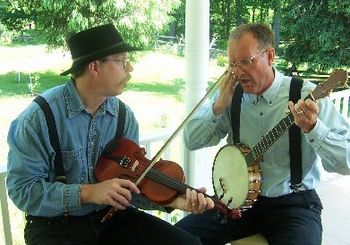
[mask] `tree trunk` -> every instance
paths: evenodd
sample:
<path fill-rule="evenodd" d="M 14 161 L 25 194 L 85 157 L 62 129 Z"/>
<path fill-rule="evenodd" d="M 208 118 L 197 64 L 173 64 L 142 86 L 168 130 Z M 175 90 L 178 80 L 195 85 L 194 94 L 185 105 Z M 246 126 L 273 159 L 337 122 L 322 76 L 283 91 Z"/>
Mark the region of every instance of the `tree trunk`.
<path fill-rule="evenodd" d="M 240 0 L 236 0 L 236 26 L 238 26 L 242 24 L 243 23 L 242 16 L 242 1 Z"/>
<path fill-rule="evenodd" d="M 231 2 L 230 0 L 226 0 L 226 14 L 227 12 L 226 21 L 226 37 L 228 37 L 230 32 L 231 26 Z"/>
<path fill-rule="evenodd" d="M 274 5 L 274 17 L 273 28 L 275 36 L 275 47 L 276 51 L 279 47 L 280 37 L 281 16 L 281 4 L 280 0 L 275 0 Z"/>

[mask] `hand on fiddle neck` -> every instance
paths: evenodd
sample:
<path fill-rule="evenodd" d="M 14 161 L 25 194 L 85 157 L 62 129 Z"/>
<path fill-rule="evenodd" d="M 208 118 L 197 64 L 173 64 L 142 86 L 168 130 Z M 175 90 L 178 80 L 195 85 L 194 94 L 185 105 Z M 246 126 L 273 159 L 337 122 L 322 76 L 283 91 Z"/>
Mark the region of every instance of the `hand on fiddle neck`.
<path fill-rule="evenodd" d="M 222 114 L 225 110 L 231 103 L 234 92 L 238 82 L 235 77 L 231 72 L 227 71 L 227 73 L 220 79 L 224 79 L 223 80 L 220 84 L 220 94 L 218 98 L 214 103 L 212 108 L 214 115 L 218 115 Z"/>
<path fill-rule="evenodd" d="M 117 209 L 122 210 L 126 209 L 130 204 L 132 197 L 132 192 L 136 193 L 140 193 L 140 191 L 134 183 L 128 180 L 115 178 L 98 183 L 94 184 L 87 184 L 81 185 L 81 204 L 87 203 L 91 203 L 109 205 Z"/>
<path fill-rule="evenodd" d="M 207 210 L 214 208 L 214 204 L 213 200 L 203 195 L 206 191 L 207 190 L 203 187 L 198 190 L 198 192 L 195 190 L 186 189 L 186 194 L 178 196 L 177 198 L 173 200 L 170 204 L 166 205 L 168 207 L 179 209 L 190 212 L 195 213 L 202 213 Z"/>

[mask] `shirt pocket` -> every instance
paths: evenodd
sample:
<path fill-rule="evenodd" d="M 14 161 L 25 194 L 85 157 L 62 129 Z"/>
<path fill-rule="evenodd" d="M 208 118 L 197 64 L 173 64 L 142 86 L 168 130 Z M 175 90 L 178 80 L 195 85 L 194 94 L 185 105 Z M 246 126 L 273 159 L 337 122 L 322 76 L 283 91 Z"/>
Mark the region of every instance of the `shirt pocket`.
<path fill-rule="evenodd" d="M 86 165 L 83 156 L 81 147 L 80 149 L 76 149 L 67 151 L 63 151 L 61 152 L 63 165 L 66 177 L 67 183 L 74 183 L 78 184 L 80 183 L 84 183 L 86 178 Z"/>

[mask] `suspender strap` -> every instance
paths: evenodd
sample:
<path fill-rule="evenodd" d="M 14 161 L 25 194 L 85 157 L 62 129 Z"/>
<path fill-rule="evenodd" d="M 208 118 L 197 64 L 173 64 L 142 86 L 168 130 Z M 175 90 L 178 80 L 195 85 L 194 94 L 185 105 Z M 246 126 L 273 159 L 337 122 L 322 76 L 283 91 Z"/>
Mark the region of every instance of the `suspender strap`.
<path fill-rule="evenodd" d="M 66 177 L 64 173 L 64 170 L 62 162 L 61 150 L 55 122 L 54 116 L 50 107 L 46 100 L 41 96 L 37 96 L 34 100 L 40 107 L 44 113 L 46 120 L 48 128 L 50 143 L 54 150 L 56 155 L 54 161 L 55 172 L 56 176 L 56 180 L 63 183 L 66 183 Z"/>
<path fill-rule="evenodd" d="M 107 155 L 113 152 L 114 149 L 117 141 L 122 137 L 124 129 L 125 120 L 125 116 L 126 112 L 125 105 L 120 99 L 119 101 L 119 109 L 118 118 L 117 129 L 115 137 L 107 144 L 103 152 L 103 154 L 107 154 Z"/>
<path fill-rule="evenodd" d="M 299 127 L 294 124 L 289 129 L 289 145 L 290 163 L 291 179 L 291 183 L 290 187 L 294 192 L 298 192 L 302 184 L 302 180 L 301 147 L 301 131 Z M 293 77 L 292 78 L 290 86 L 289 100 L 295 103 L 301 98 L 301 89 L 304 81 L 299 78 Z"/>
<path fill-rule="evenodd" d="M 243 92 L 243 91 L 241 87 L 239 83 L 236 87 L 232 100 L 231 113 L 231 119 L 233 138 L 233 142 L 234 144 L 238 144 L 240 141 L 240 117 L 241 107 L 241 103 Z"/>

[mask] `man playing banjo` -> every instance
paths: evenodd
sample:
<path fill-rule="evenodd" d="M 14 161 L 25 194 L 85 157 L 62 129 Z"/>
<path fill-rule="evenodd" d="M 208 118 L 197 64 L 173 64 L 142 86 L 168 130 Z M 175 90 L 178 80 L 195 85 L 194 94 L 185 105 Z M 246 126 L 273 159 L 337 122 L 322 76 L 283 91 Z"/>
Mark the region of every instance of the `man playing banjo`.
<path fill-rule="evenodd" d="M 302 100 L 317 86 L 310 82 L 285 76 L 273 66 L 275 55 L 273 34 L 270 28 L 263 24 L 246 24 L 240 26 L 231 33 L 228 41 L 229 77 L 221 85 L 219 94 L 209 103 L 196 113 L 186 126 L 184 134 L 186 145 L 191 150 L 216 145 L 227 136 L 228 144 L 241 143 L 251 149 L 289 112 L 295 125 L 283 133 L 275 132 L 281 136 L 277 138 L 272 130 L 273 140 L 265 142 L 270 147 L 263 150 L 258 162 L 261 177 L 252 184 L 260 184 L 256 200 L 249 200 L 251 205 L 244 204 L 246 209 L 240 219 L 230 219 L 226 222 L 216 219 L 212 209 L 199 215 L 188 215 L 176 225 L 199 237 L 203 244 L 223 244 L 260 232 L 270 244 L 320 245 L 322 238 L 321 209 L 322 204 L 315 190 L 320 181 L 321 167 L 328 171 L 346 175 L 350 175 L 350 124 L 337 110 L 329 98 Z M 238 172 L 234 168 L 242 159 L 237 159 L 227 151 L 224 157 L 220 156 L 221 161 L 229 161 L 233 164 L 226 164 L 219 174 L 228 176 L 219 179 L 219 190 L 216 190 L 214 173 L 216 162 L 213 167 L 213 179 L 215 192 L 219 196 L 224 196 L 239 184 L 239 176 L 232 175 L 230 179 L 228 173 Z M 227 201 L 233 203 L 237 197 L 233 196 Z M 243 158 L 243 165 L 247 167 L 247 157 Z M 265 146 L 264 141 L 261 146 Z"/>

